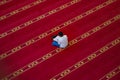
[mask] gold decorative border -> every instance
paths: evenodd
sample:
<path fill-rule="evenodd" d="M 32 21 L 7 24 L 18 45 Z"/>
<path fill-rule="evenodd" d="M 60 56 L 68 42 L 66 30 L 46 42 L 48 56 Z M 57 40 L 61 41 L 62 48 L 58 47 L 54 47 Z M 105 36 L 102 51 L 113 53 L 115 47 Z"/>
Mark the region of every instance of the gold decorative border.
<path fill-rule="evenodd" d="M 1 21 L 16 14 L 26 10 L 39 4 L 46 1 L 47 0 L 38 0 L 36 1 L 35 1 L 29 4 L 22 7 L 18 9 L 8 13 L 2 16 L 0 16 L 0 21 Z"/>
<path fill-rule="evenodd" d="M 0 2 L 0 6 L 10 2 L 14 0 L 4 0 Z"/>
<path fill-rule="evenodd" d="M 61 48 L 56 48 L 56 49 L 39 58 L 28 64 L 21 68 L 16 71 L 15 71 L 12 73 L 8 75 L 4 78 L 2 80 L 15 78 L 16 77 L 20 75 L 21 74 L 22 74 L 27 71 L 31 69 L 41 63 L 56 55 L 60 52 L 64 50 L 66 50 Z M 72 46 L 73 45 L 86 38 L 97 32 L 111 24 L 120 19 L 120 15 L 118 15 L 106 21 L 100 25 L 94 28 L 83 34 L 78 37 L 77 37 L 69 42 L 69 46 L 68 47 Z M 102 50 L 100 51 L 101 53 L 106 51 L 108 49 L 105 47 L 100 49 Z M 112 43 L 112 45 L 116 45 L 117 42 L 118 44 L 119 40 L 116 40 L 116 41 Z M 94 57 L 94 55 L 90 55 L 92 56 L 89 56 L 89 60 L 93 58 L 91 57 Z"/>
<path fill-rule="evenodd" d="M 120 37 L 118 37 L 118 38 L 107 44 L 98 50 L 88 56 L 80 61 L 71 66 L 63 71 L 59 73 L 49 80 L 59 80 L 63 78 L 71 73 L 84 65 L 93 60 L 104 53 L 105 52 L 112 48 L 113 47 L 120 43 Z M 115 75 L 115 72 L 112 72 L 108 74 L 107 73 L 106 78 L 109 78 L 109 79 Z M 119 68 L 119 73 L 120 71 L 120 66 Z M 106 80 L 107 80 L 108 79 L 106 79 Z"/>
<path fill-rule="evenodd" d="M 108 73 L 106 74 L 101 78 L 98 80 L 109 80 L 115 76 L 120 73 L 120 65 L 118 66 L 114 69 Z M 118 41 L 117 42 L 118 44 Z"/>
<path fill-rule="evenodd" d="M 116 1 L 117 0 L 109 0 L 105 2 L 87 11 L 79 15 L 78 16 L 71 19 L 53 28 L 48 31 L 45 32 L 35 37 L 30 40 L 29 40 L 26 42 L 22 44 L 21 44 L 18 46 L 14 48 L 13 48 L 10 50 L 0 55 L 0 60 L 1 60 L 13 54 L 18 51 L 19 51 L 24 48 L 42 39 L 43 38 L 44 38 L 49 35 L 67 26 L 77 21 L 78 21 L 83 18 L 101 9 Z M 83 35 L 82 36 L 82 37 L 86 37 L 86 34 L 85 34 Z M 100 27 L 96 28 L 97 29 L 93 31 L 95 31 L 99 29 L 99 28 Z M 118 18 L 119 20 L 119 16 L 117 16 Z M 107 24 L 108 23 L 104 24 L 107 25 Z"/>
<path fill-rule="evenodd" d="M 30 25 L 43 19 L 47 17 L 60 11 L 75 4 L 81 1 L 82 0 L 73 0 L 69 2 L 54 9 L 50 11 L 35 18 L 33 18 L 33 19 L 28 21 L 13 28 L 12 29 L 0 34 L 0 39 L 5 37 L 18 31 L 24 28 L 29 26 Z M 21 8 L 10 13 L 9 14 L 12 15 L 16 14 L 17 13 L 27 9 L 31 7 L 32 6 L 36 5 L 36 4 L 40 3 L 41 0 L 37 1 L 35 4 L 35 2 L 22 8 Z M 7 14 L 4 16 L 0 17 L 0 21 L 1 20 L 6 18 L 6 15 L 9 15 Z"/>

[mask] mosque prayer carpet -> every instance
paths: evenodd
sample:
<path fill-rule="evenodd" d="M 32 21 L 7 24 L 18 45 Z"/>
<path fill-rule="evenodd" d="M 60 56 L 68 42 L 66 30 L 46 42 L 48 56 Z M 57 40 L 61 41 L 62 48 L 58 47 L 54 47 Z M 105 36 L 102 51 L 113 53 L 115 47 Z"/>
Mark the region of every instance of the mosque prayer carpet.
<path fill-rule="evenodd" d="M 0 0 L 0 58 L 0 80 L 120 80 L 120 0 Z M 60 30 L 61 31 L 68 36 L 69 41 L 69 45 L 63 49 L 52 46 L 52 36 L 57 34 Z"/>

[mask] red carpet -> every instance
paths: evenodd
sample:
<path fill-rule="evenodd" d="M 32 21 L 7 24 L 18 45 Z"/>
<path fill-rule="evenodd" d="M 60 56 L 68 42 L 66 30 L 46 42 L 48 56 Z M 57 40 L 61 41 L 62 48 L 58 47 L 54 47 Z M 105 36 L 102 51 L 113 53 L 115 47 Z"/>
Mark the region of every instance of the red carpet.
<path fill-rule="evenodd" d="M 120 80 L 120 22 L 120 0 L 35 0 L 0 0 L 0 26 L 1 24 L 0 33 L 0 46 L 1 44 L 0 51 L 0 80 Z M 60 31 L 68 35 L 69 41 L 69 46 L 65 49 L 57 48 L 51 45 L 52 39 L 51 41 L 51 36 L 56 34 Z"/>

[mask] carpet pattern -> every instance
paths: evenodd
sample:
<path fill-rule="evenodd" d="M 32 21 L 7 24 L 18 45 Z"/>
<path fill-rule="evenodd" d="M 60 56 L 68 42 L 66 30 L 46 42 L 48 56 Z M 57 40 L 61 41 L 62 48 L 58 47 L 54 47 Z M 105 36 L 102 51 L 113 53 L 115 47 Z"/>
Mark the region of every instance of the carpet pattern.
<path fill-rule="evenodd" d="M 0 26 L 1 24 L 0 33 L 0 78 L 2 80 L 41 80 L 120 80 L 120 4 L 120 0 L 23 0 L 4 0 L 0 2 Z M 56 34 L 61 31 L 68 36 L 69 40 L 69 45 L 66 49 L 57 48 L 51 45 L 52 41 L 51 36 Z"/>

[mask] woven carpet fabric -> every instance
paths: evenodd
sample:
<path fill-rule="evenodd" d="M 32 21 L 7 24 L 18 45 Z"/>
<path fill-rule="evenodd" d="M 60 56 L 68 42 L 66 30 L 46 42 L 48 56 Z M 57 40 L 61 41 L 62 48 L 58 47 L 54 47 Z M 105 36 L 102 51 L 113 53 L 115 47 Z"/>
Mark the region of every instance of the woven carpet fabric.
<path fill-rule="evenodd" d="M 0 80 L 120 80 L 120 0 L 0 0 Z M 60 30 L 61 31 L 68 36 L 69 44 L 66 49 L 58 48 L 52 45 L 52 36 L 57 34 Z"/>

